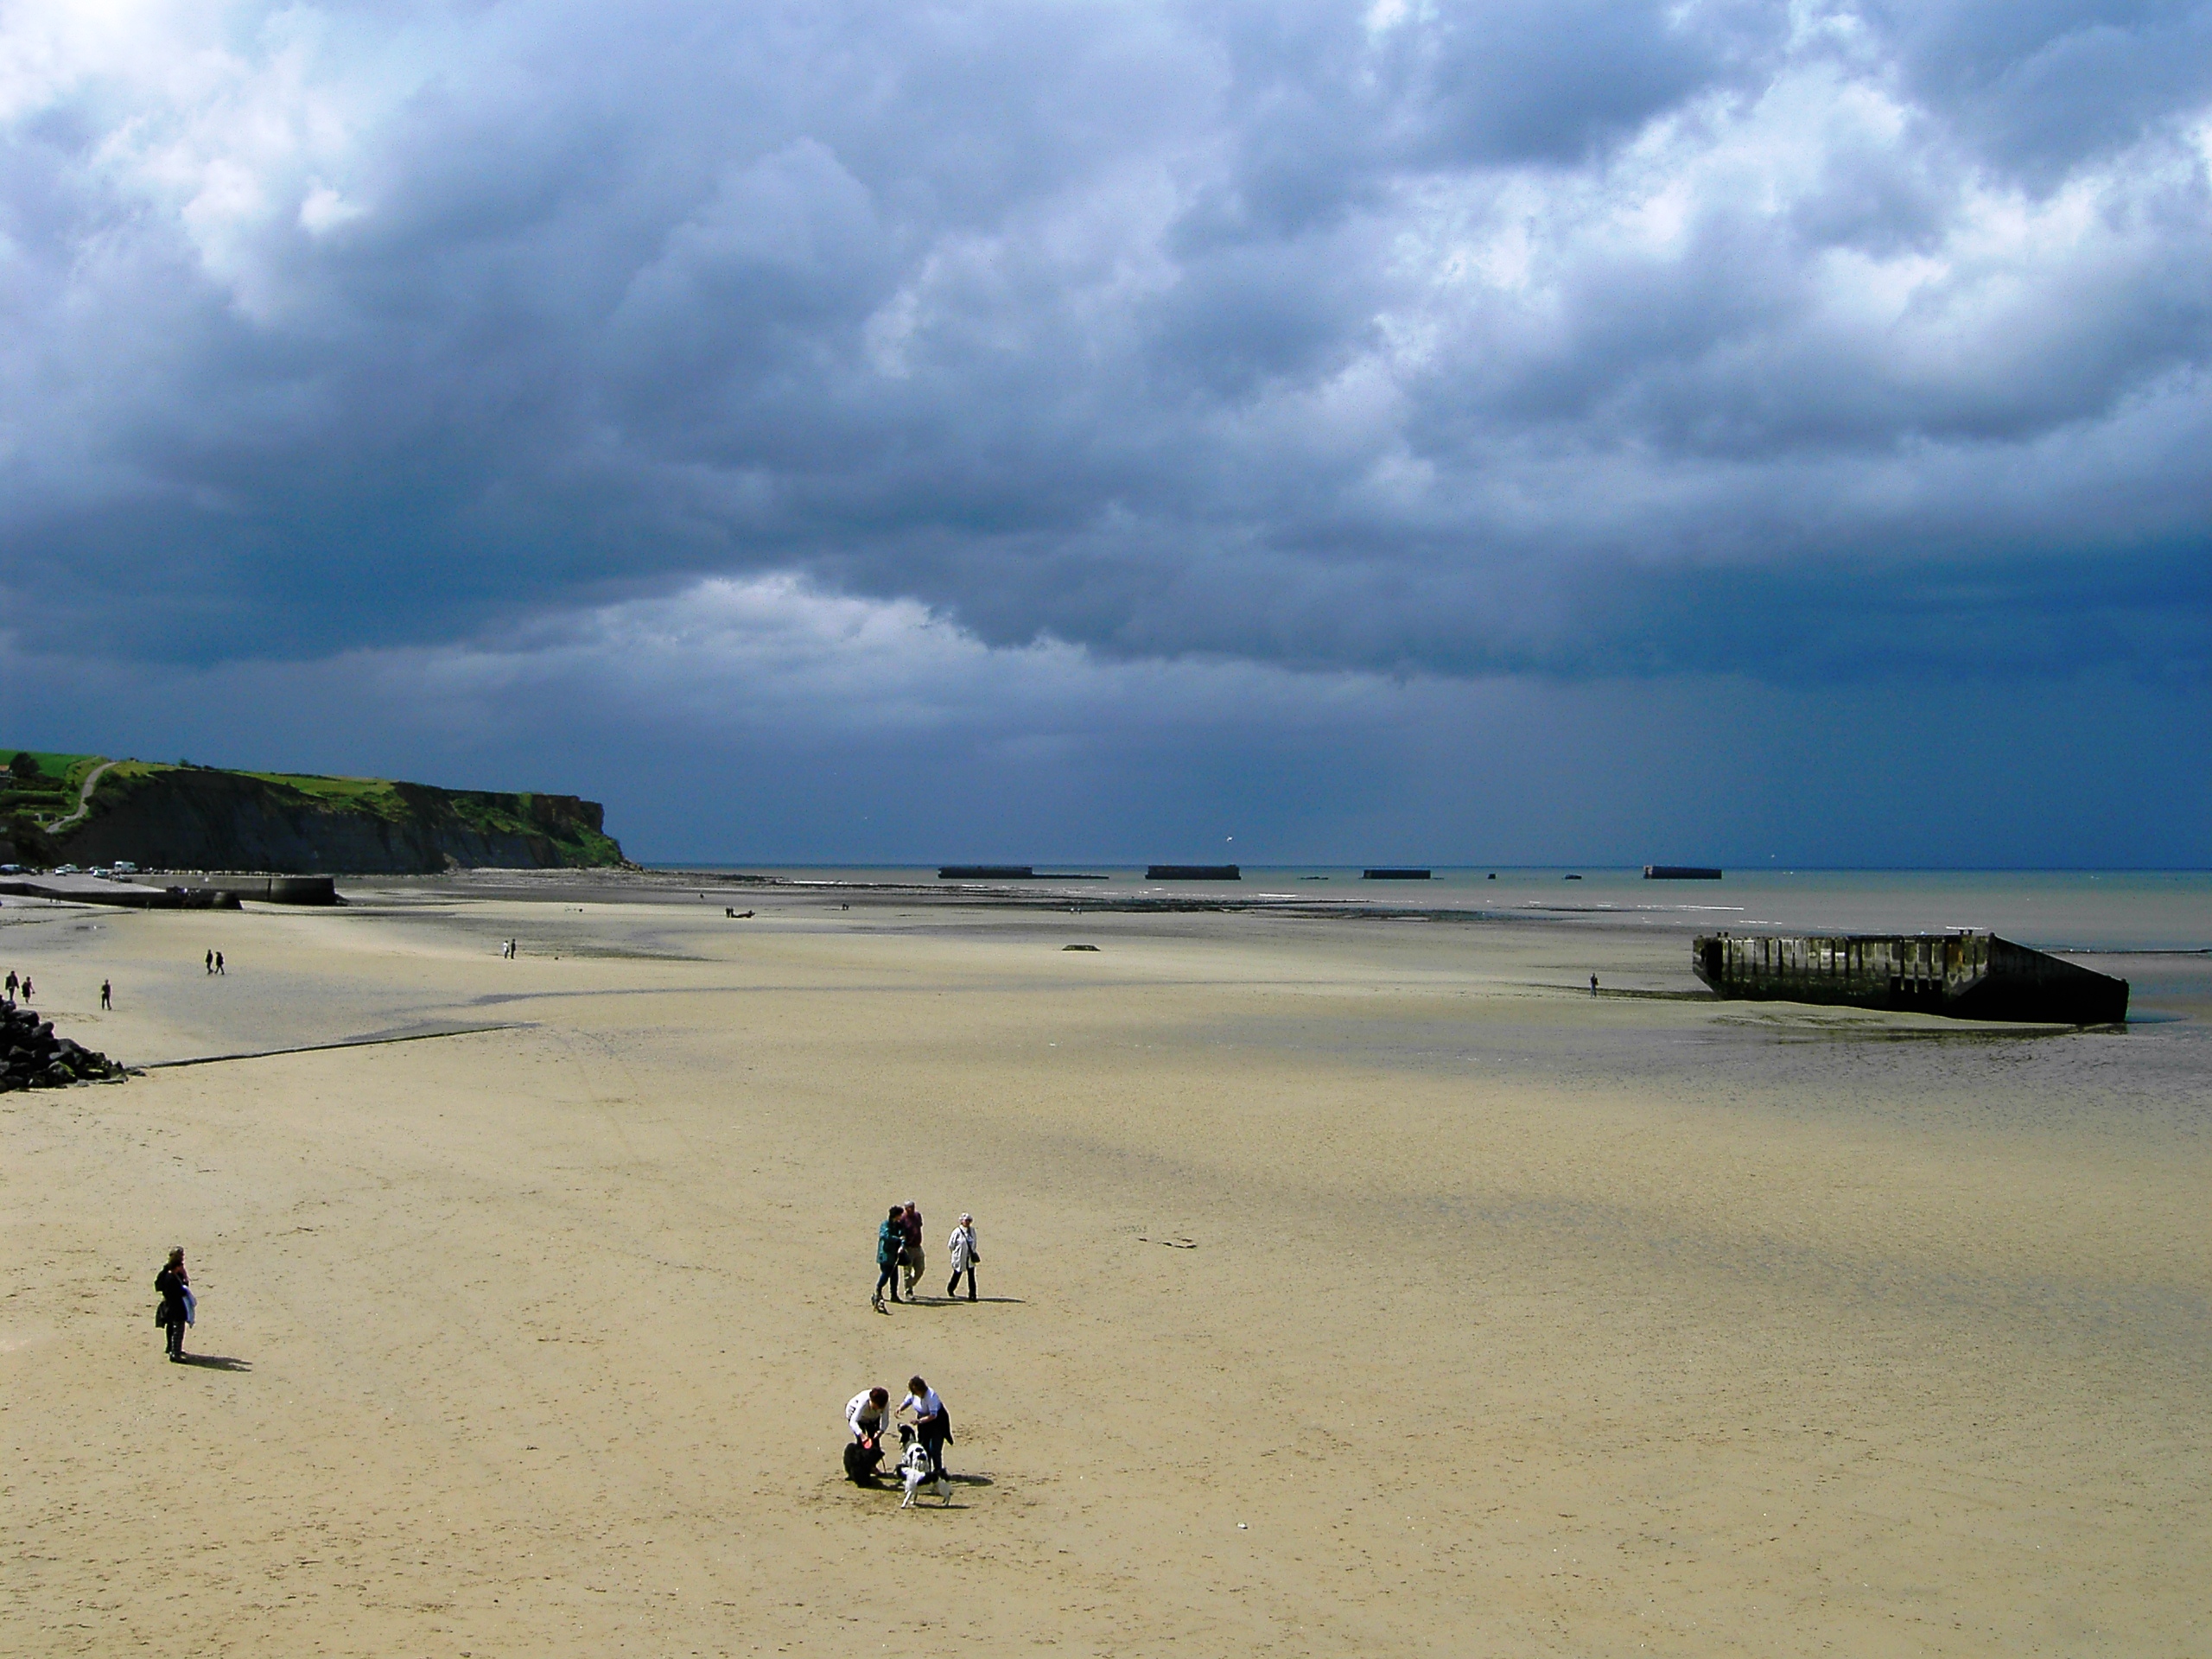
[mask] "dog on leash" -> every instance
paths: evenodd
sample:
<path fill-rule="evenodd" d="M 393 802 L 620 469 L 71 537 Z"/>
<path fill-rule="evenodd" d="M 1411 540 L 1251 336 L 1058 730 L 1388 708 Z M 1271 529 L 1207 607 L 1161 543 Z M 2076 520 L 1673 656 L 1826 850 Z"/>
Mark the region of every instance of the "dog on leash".
<path fill-rule="evenodd" d="M 949 1505 L 952 1484 L 941 1469 L 933 1463 L 925 1446 L 919 1440 L 912 1426 L 903 1422 L 898 1427 L 904 1452 L 897 1467 L 905 1489 L 900 1508 L 912 1507 L 918 1494 L 932 1487 L 941 1501 Z"/>

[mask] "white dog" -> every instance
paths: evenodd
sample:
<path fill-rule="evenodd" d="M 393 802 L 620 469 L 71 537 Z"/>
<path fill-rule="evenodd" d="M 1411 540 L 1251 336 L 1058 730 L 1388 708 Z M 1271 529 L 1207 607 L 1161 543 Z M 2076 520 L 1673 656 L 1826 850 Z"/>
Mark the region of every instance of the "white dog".
<path fill-rule="evenodd" d="M 920 1443 L 912 1425 L 901 1423 L 898 1427 L 904 1451 L 898 1467 L 905 1491 L 900 1508 L 911 1507 L 922 1490 L 933 1486 L 936 1494 L 948 1506 L 952 1485 L 941 1469 L 934 1467 L 926 1448 Z"/>

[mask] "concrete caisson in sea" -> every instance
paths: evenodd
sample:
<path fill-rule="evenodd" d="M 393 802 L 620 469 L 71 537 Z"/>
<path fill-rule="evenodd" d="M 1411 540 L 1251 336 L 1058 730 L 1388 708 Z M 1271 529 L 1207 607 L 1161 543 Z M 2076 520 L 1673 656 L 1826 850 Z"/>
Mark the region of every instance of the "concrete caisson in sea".
<path fill-rule="evenodd" d="M 1974 1020 L 2083 1025 L 2114 1024 L 2125 1020 L 2130 984 L 1984 931 L 1960 931 L 1936 935 L 1775 937 L 1720 935 L 1699 937 L 1694 943 L 1694 971 L 1721 997 L 1847 1005 L 1888 1011 L 1916 1012 Z"/>

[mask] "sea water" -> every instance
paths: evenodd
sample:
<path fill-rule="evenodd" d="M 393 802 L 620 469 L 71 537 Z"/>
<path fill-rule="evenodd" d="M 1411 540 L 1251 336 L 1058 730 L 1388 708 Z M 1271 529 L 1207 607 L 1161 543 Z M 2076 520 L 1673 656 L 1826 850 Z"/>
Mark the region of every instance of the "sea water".
<path fill-rule="evenodd" d="M 829 886 L 923 886 L 951 893 L 964 884 L 1006 889 L 1070 902 L 1141 897 L 1281 906 L 1373 906 L 1446 909 L 1508 917 L 1574 918 L 1685 931 L 1891 933 L 1983 929 L 2037 949 L 2075 953 L 2212 951 L 2212 872 L 1730 870 L 1719 880 L 1650 880 L 1639 868 L 1466 867 L 1436 868 L 1427 880 L 1368 880 L 1358 867 L 1244 867 L 1237 882 L 1148 881 L 1142 868 L 1071 863 L 1044 867 L 1034 881 L 965 883 L 939 881 L 935 866 L 830 867 L 682 866 Z"/>

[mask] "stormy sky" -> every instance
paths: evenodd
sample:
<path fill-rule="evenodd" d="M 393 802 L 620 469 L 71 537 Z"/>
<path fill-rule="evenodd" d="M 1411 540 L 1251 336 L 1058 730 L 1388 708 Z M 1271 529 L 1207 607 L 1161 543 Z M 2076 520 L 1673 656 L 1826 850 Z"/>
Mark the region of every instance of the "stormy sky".
<path fill-rule="evenodd" d="M 1732 3 L 1732 0 L 1219 4 L 246 4 L 0 3 L 0 688 L 12 743 L 594 795 L 634 856 L 663 860 L 1113 859 L 2018 865 L 2212 864 L 2212 3 Z"/>

